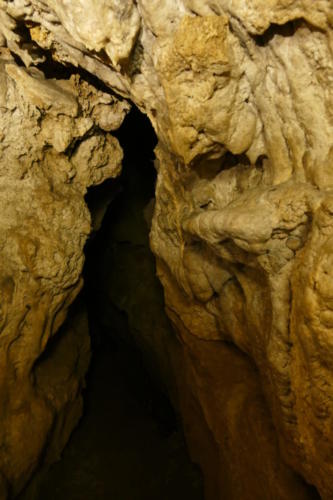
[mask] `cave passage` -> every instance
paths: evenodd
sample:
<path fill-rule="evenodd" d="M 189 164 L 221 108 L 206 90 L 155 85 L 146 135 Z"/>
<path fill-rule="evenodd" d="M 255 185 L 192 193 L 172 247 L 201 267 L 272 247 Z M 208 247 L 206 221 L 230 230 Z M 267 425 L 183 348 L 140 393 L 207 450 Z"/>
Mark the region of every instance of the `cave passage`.
<path fill-rule="evenodd" d="M 125 120 L 117 135 L 124 151 L 123 172 L 119 179 L 109 181 L 87 193 L 87 201 L 92 213 L 95 229 L 86 247 L 85 284 L 83 294 L 87 304 L 93 355 L 85 393 L 85 413 L 65 450 L 61 460 L 52 467 L 43 478 L 33 497 L 37 500 L 112 500 L 203 499 L 201 474 L 189 459 L 179 419 L 166 394 L 152 356 L 144 354 L 144 329 L 154 329 L 154 322 L 168 322 L 163 312 L 163 292 L 155 274 L 154 259 L 149 248 L 149 219 L 151 215 L 156 174 L 153 164 L 153 149 L 157 141 L 149 121 L 135 108 Z"/>

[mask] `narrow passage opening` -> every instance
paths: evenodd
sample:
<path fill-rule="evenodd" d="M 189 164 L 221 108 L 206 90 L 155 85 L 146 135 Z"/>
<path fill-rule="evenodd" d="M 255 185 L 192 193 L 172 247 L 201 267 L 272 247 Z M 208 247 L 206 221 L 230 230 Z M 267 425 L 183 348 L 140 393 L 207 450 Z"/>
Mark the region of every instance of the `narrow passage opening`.
<path fill-rule="evenodd" d="M 157 327 L 172 335 L 171 328 L 163 310 L 163 291 L 155 275 L 154 258 L 149 248 L 149 223 L 152 213 L 156 174 L 153 163 L 156 138 L 148 119 L 134 108 L 117 134 L 124 151 L 123 172 L 119 179 L 109 181 L 89 192 L 86 198 L 92 212 L 95 229 L 86 247 L 85 286 L 83 295 L 87 304 L 93 355 L 87 381 L 84 416 L 69 442 L 60 461 L 53 466 L 41 482 L 36 500 L 159 500 L 180 499 L 203 500 L 202 478 L 199 470 L 189 459 L 179 418 L 171 404 L 163 383 L 163 369 L 153 351 L 154 339 L 158 335 Z"/>

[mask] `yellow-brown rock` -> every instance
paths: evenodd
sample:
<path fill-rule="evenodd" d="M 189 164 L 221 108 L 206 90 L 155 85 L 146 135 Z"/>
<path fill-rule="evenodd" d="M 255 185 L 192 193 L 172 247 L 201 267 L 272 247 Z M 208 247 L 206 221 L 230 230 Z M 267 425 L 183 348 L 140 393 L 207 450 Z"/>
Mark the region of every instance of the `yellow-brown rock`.
<path fill-rule="evenodd" d="M 132 101 L 150 117 L 158 136 L 156 201 L 151 233 L 151 245 L 165 292 L 166 308 L 182 345 L 172 361 L 189 445 L 207 476 L 207 499 L 311 499 L 311 493 L 295 474 L 316 487 L 323 500 L 333 500 L 333 329 L 332 249 L 333 197 L 333 10 L 331 0 L 174 0 L 102 1 L 0 0 L 0 45 L 4 46 L 0 74 L 0 190 L 2 329 L 0 335 L 1 376 L 0 387 L 1 407 L 7 410 L 2 419 L 7 452 L 0 460 L 1 474 L 17 490 L 33 470 L 54 416 L 45 400 L 34 393 L 33 365 L 65 317 L 65 310 L 79 289 L 84 239 L 89 231 L 89 216 L 82 199 L 86 186 L 117 174 L 122 156 L 110 133 L 127 106 L 90 90 L 76 77 L 57 82 L 45 80 L 35 67 L 48 50 L 59 63 L 78 66 L 90 72 L 120 95 Z M 20 454 L 19 444 L 28 425 L 35 438 L 27 454 Z M 20 38 L 18 25 L 26 25 L 32 35 L 28 44 Z M 20 58 L 27 68 L 16 66 L 10 54 Z M 94 127 L 105 128 L 105 135 L 93 134 Z M 67 153 L 78 142 L 73 157 Z"/>
<path fill-rule="evenodd" d="M 89 359 L 89 340 L 87 326 L 84 321 L 76 319 L 77 325 L 60 330 L 68 309 L 82 287 L 83 247 L 90 230 L 90 214 L 84 202 L 84 195 L 88 186 L 119 174 L 121 166 L 122 152 L 117 140 L 100 129 L 101 106 L 109 105 L 110 117 L 120 122 L 128 108 L 106 94 L 99 93 L 75 75 L 68 80 L 47 80 L 39 70 L 29 70 L 16 65 L 8 50 L 3 49 L 0 58 L 0 136 L 0 204 L 1 208 L 0 311 L 0 440 L 1 444 L 0 461 L 1 478 L 14 496 L 24 486 L 44 454 L 58 456 L 80 416 L 82 408 L 81 390 Z M 47 441 L 50 445 L 49 450 L 44 449 Z M 50 342 L 53 346 L 50 354 Z"/>

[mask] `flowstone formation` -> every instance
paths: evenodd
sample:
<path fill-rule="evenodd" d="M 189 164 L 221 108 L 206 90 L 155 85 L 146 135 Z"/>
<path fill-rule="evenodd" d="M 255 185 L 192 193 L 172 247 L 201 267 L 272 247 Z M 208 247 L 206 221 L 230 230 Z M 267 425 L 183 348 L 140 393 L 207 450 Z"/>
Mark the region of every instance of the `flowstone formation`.
<path fill-rule="evenodd" d="M 84 202 L 84 195 L 88 186 L 102 182 L 105 178 L 118 175 L 121 168 L 122 152 L 117 140 L 104 130 L 119 126 L 129 105 L 99 91 L 75 75 L 65 80 L 48 79 L 36 68 L 24 68 L 17 65 L 7 49 L 3 48 L 0 54 L 0 222 L 1 232 L 0 291 L 1 297 L 0 334 L 0 441 L 1 499 L 6 498 L 6 491 L 14 496 L 26 483 L 42 457 L 52 460 L 59 455 L 81 413 L 81 389 L 89 361 L 89 337 L 84 314 L 80 310 L 58 331 L 66 316 L 68 308 L 82 287 L 83 246 L 90 230 L 90 214 Z"/>
<path fill-rule="evenodd" d="M 86 187 L 118 172 L 121 153 L 108 132 L 118 127 L 126 110 L 125 97 L 149 116 L 160 141 L 156 149 L 158 177 L 150 240 L 165 293 L 166 309 L 181 343 L 172 363 L 190 449 L 206 474 L 207 498 L 249 499 L 310 498 L 312 494 L 296 473 L 315 486 L 324 500 L 333 499 L 333 343 L 333 84 L 333 12 L 331 0 L 84 0 L 0 0 L 1 83 L 1 171 L 2 283 L 1 382 L 3 444 L 0 461 L 2 474 L 14 492 L 20 489 L 31 473 L 51 427 L 52 404 L 35 389 L 34 364 L 65 317 L 65 310 L 79 289 L 83 244 L 90 227 L 82 195 Z M 49 57 L 74 73 L 68 80 L 45 80 L 40 71 Z M 74 75 L 77 67 L 93 75 L 120 98 L 100 93 Z M 22 449 L 13 444 L 30 440 L 37 426 L 39 439 Z"/>

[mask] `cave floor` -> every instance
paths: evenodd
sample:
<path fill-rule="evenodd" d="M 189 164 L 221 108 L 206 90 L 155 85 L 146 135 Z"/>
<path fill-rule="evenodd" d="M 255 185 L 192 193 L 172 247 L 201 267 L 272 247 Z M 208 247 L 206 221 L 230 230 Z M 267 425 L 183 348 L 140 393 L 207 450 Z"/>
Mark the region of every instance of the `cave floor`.
<path fill-rule="evenodd" d="M 202 485 L 199 471 L 189 460 L 181 431 L 176 429 L 168 430 L 168 424 L 155 419 L 151 411 L 150 397 L 146 382 L 145 374 L 139 358 L 124 346 L 115 346 L 110 340 L 103 342 L 93 360 L 85 395 L 86 407 L 85 414 L 63 454 L 62 460 L 55 464 L 43 479 L 36 500 L 155 500 L 184 499 L 203 500 Z"/>

